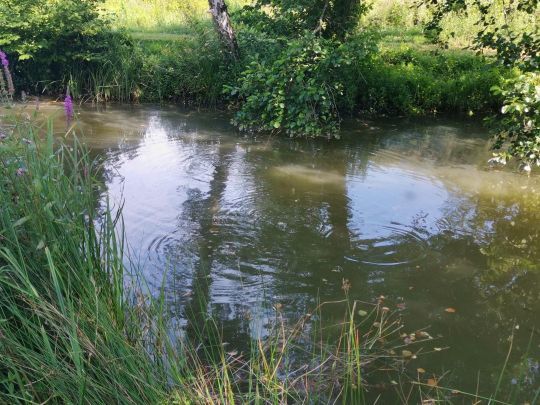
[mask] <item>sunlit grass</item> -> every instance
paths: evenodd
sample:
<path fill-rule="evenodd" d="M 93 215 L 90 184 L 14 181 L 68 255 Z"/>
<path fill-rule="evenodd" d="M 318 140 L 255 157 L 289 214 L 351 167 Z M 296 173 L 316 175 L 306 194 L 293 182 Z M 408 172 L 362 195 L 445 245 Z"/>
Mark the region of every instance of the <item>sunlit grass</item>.
<path fill-rule="evenodd" d="M 116 26 L 135 32 L 162 33 L 184 33 L 188 25 L 194 21 L 205 20 L 209 20 L 208 7 L 208 0 L 203 0 L 181 1 L 159 0 L 106 0 L 105 5 L 105 9 L 116 16 Z M 246 0 L 233 0 L 226 2 L 232 11 L 250 2 Z"/>

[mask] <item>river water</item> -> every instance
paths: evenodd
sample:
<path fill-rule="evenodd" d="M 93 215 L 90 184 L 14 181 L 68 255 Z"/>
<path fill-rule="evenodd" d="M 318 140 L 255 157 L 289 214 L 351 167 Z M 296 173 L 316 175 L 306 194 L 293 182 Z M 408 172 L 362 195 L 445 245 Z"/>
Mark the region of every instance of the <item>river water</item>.
<path fill-rule="evenodd" d="M 540 326 L 540 175 L 525 175 L 509 168 L 499 170 L 488 167 L 489 136 L 478 120 L 430 118 L 421 120 L 387 119 L 374 121 L 350 120 L 343 125 L 341 141 L 304 141 L 264 135 L 244 136 L 234 131 L 224 114 L 182 111 L 175 107 L 135 107 L 81 109 L 78 126 L 90 147 L 105 157 L 107 195 L 114 206 L 123 205 L 123 214 L 131 261 L 142 271 L 151 289 L 163 287 L 174 318 L 185 325 L 185 311 L 194 301 L 201 302 L 220 322 L 226 340 L 235 344 L 265 334 L 277 307 L 291 320 L 310 311 L 320 301 L 340 300 L 344 297 L 343 279 L 350 281 L 349 297 L 371 303 L 383 295 L 387 306 L 401 315 L 406 331 L 424 328 L 437 339 L 421 347 L 427 354 L 407 364 L 410 369 L 424 368 L 428 375 L 444 376 L 444 385 L 471 391 L 492 392 L 508 353 L 510 335 L 515 335 L 504 382 L 506 389 L 516 386 L 531 392 L 540 387 L 540 338 L 532 332 Z M 340 319 L 342 307 L 328 317 Z"/>

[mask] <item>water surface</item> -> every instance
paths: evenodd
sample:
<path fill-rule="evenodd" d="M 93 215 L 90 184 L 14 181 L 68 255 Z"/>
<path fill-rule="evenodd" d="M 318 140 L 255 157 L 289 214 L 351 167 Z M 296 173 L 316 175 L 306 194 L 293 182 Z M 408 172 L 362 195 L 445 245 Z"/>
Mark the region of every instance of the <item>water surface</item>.
<path fill-rule="evenodd" d="M 176 108 L 118 107 L 101 110 L 82 109 L 79 123 L 91 148 L 106 155 L 106 185 L 109 198 L 117 205 L 122 204 L 127 238 L 132 257 L 156 292 L 164 284 L 168 300 L 179 323 L 185 322 L 186 308 L 200 301 L 222 322 L 226 340 L 234 343 L 265 334 L 277 303 L 291 319 L 310 311 L 318 301 L 343 299 L 342 280 L 350 280 L 350 297 L 370 302 L 384 294 L 389 305 L 402 313 L 406 330 L 427 327 L 431 335 L 439 338 L 432 345 L 449 349 L 420 357 L 408 366 L 413 370 L 420 366 L 438 377 L 447 372 L 444 383 L 474 392 L 479 380 L 481 393 L 493 390 L 508 351 L 510 334 L 515 335 L 506 383 L 525 386 L 529 392 L 539 387 L 540 339 L 531 332 L 540 326 L 540 175 L 527 176 L 511 169 L 495 170 L 485 163 L 490 156 L 488 135 L 479 122 L 450 119 L 352 121 L 345 123 L 341 141 L 301 141 L 265 136 L 242 136 L 235 132 L 223 114 L 180 111 Z"/>

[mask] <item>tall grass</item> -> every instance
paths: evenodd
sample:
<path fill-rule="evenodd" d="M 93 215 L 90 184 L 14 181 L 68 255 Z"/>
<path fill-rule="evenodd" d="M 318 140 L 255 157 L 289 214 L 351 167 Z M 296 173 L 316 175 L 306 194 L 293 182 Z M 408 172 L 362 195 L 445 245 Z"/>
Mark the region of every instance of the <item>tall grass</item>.
<path fill-rule="evenodd" d="M 82 146 L 76 141 L 70 146 L 55 147 L 52 128 L 44 130 L 22 123 L 14 123 L 0 150 L 0 170 L 2 177 L 0 200 L 2 207 L 0 215 L 0 288 L 2 295 L 0 314 L 2 356 L 0 360 L 0 395 L 5 403 L 40 401 L 72 403 L 155 402 L 163 400 L 165 391 L 165 377 L 154 364 L 144 345 L 141 326 L 135 321 L 136 309 L 127 305 L 121 239 L 117 239 L 115 227 L 119 218 L 113 218 L 108 212 L 102 216 L 99 230 L 95 226 L 96 193 L 98 184 L 94 177 L 95 167 Z"/>

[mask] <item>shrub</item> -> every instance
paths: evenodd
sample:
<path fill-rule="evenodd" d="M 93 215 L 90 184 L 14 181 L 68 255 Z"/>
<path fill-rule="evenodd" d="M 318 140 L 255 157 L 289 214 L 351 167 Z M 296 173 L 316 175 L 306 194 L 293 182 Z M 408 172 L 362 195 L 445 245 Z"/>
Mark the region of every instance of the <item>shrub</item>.
<path fill-rule="evenodd" d="M 3 0 L 0 4 L 0 46 L 8 52 L 14 62 L 15 73 L 20 85 L 28 87 L 38 79 L 41 83 L 37 90 L 62 90 L 72 74 L 82 71 L 88 73 L 110 62 L 115 63 L 115 56 L 131 46 L 126 36 L 119 32 L 112 32 L 110 25 L 110 21 L 100 8 L 102 0 Z"/>
<path fill-rule="evenodd" d="M 338 104 L 336 100 L 346 93 L 348 67 L 353 63 L 352 46 L 310 35 L 292 41 L 281 50 L 275 59 L 261 58 L 258 54 L 241 74 L 236 84 L 232 86 L 226 86 L 225 91 L 240 107 L 233 121 L 241 130 L 264 131 L 282 131 L 290 136 L 327 137 L 336 137 L 340 121 Z M 360 58 L 365 55 L 356 55 Z"/>
<path fill-rule="evenodd" d="M 523 162 L 523 168 L 527 171 L 531 171 L 531 165 L 540 166 L 540 74 L 536 72 L 528 72 L 512 80 L 507 80 L 502 87 L 494 87 L 493 90 L 504 97 L 504 104 L 501 110 L 503 117 L 497 124 L 498 130 L 495 139 L 494 149 L 498 150 L 495 157 L 496 162 L 505 163 L 514 156 Z"/>
<path fill-rule="evenodd" d="M 236 14 L 235 20 L 243 22 L 259 30 L 279 36 L 301 37 L 307 32 L 318 33 L 327 38 L 344 40 L 355 29 L 358 24 L 361 15 L 365 14 L 368 8 L 363 1 L 355 0 L 335 0 L 331 1 L 321 0 L 255 0 L 252 5 L 246 6 Z"/>

